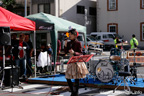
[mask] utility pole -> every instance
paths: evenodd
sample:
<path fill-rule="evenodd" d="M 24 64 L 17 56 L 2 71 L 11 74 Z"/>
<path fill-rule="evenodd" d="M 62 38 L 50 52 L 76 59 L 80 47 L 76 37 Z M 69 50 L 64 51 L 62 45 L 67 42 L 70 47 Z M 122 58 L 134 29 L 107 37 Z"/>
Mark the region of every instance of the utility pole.
<path fill-rule="evenodd" d="M 85 9 L 85 27 L 87 27 L 87 9 Z"/>
<path fill-rule="evenodd" d="M 25 16 L 27 16 L 27 0 L 25 0 Z"/>
<path fill-rule="evenodd" d="M 0 0 L 0 5 L 1 7 L 3 3 L 2 0 Z"/>

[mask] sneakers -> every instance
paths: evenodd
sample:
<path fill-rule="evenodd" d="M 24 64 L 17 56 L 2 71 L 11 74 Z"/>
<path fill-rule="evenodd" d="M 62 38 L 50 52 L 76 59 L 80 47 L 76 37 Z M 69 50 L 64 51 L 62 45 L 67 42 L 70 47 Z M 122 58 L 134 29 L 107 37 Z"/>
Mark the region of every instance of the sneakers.
<path fill-rule="evenodd" d="M 27 79 L 27 76 L 23 74 L 20 78 L 21 79 Z"/>

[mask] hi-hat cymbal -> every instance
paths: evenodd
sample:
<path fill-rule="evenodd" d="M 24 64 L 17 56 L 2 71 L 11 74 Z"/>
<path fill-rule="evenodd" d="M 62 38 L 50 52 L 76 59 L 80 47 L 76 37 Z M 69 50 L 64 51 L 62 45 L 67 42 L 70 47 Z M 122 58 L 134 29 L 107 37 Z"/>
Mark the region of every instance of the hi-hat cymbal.
<path fill-rule="evenodd" d="M 130 44 L 127 43 L 119 43 L 115 45 L 119 46 L 125 46 Z"/>
<path fill-rule="evenodd" d="M 104 44 L 97 42 L 90 42 L 91 44 L 100 45 L 104 45 Z"/>

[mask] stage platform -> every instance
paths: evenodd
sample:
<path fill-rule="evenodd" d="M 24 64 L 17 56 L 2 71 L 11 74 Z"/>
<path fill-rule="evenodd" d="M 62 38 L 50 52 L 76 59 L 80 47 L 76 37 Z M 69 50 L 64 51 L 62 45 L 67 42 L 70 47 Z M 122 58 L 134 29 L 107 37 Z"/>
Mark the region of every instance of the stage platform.
<path fill-rule="evenodd" d="M 28 81 L 30 83 L 40 83 L 54 85 L 62 85 L 66 86 L 67 84 L 66 79 L 64 74 L 58 74 L 54 75 L 50 75 L 42 77 L 36 78 L 29 78 Z M 117 87 L 118 84 L 119 86 L 120 81 L 117 85 L 114 84 L 111 83 L 113 82 L 103 83 L 96 79 L 95 81 L 92 77 L 91 79 L 92 76 L 89 75 L 89 79 L 82 79 L 80 80 L 80 84 L 88 87 L 100 88 L 113 89 Z M 135 86 L 132 82 L 132 85 L 129 81 L 127 82 L 131 89 L 131 90 L 144 91 L 144 83 L 142 78 L 138 78 L 136 83 Z M 122 89 L 123 91 L 124 86 L 123 88 L 124 84 L 123 84 L 117 89 L 121 90 Z M 72 80 L 73 82 L 75 81 L 73 80 Z"/>

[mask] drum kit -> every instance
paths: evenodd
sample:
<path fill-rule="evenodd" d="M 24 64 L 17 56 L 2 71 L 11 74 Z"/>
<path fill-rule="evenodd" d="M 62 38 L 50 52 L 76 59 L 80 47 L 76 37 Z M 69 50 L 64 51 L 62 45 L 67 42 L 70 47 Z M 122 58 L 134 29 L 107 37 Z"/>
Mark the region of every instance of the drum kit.
<path fill-rule="evenodd" d="M 136 63 L 134 62 L 133 68 L 132 66 L 130 69 L 129 60 L 125 58 L 124 59 L 124 55 L 122 59 L 122 53 L 126 52 L 125 51 L 123 48 L 123 46 L 129 45 L 126 43 L 121 43 L 117 44 L 117 46 L 121 46 L 122 48 L 123 49 L 113 48 L 110 50 L 110 55 L 108 59 L 100 59 L 96 64 L 91 67 L 90 68 L 89 70 L 91 75 L 95 75 L 98 80 L 105 83 L 110 82 L 112 81 L 113 83 L 113 79 L 117 79 L 118 81 L 119 75 L 118 76 L 119 72 L 131 72 L 132 74 L 131 78 L 132 76 L 133 78 L 131 79 L 135 82 L 134 78 L 135 79 L 137 79 L 136 70 L 137 72 L 136 66 L 135 68 Z M 133 49 L 135 55 L 135 50 L 137 49 Z M 135 56 L 134 55 L 134 59 L 135 61 Z"/>

